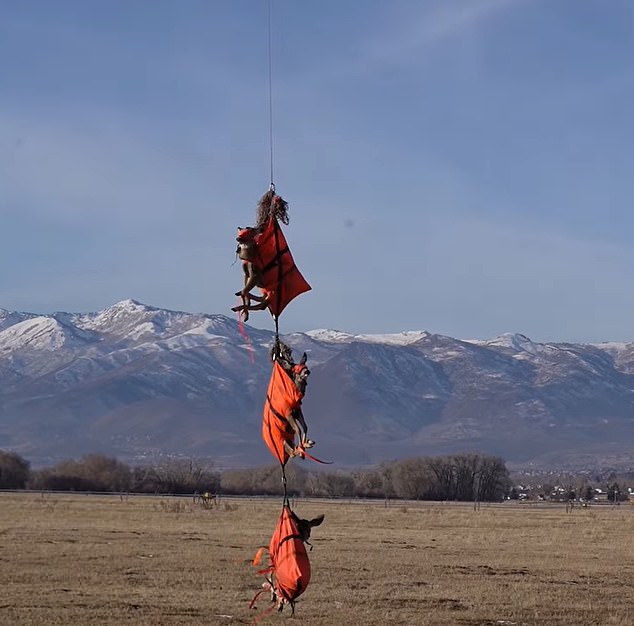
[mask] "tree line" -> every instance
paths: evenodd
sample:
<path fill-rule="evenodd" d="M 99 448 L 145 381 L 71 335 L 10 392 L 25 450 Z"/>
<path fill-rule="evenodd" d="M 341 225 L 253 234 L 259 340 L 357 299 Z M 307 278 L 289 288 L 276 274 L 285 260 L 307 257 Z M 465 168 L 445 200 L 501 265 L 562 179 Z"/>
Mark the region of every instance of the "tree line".
<path fill-rule="evenodd" d="M 70 459 L 62 461 L 50 467 L 32 470 L 29 463 L 16 453 L 0 451 L 0 489 L 18 489 L 72 491 L 128 492 L 143 493 L 191 493 L 218 490 L 220 483 L 220 477 L 211 464 L 194 460 L 171 459 L 154 466 L 138 466 L 132 467 L 114 458 L 99 454 L 88 454 L 77 460 Z"/>
<path fill-rule="evenodd" d="M 168 459 L 151 466 L 130 466 L 112 457 L 98 454 L 89 454 L 77 460 L 65 460 L 49 467 L 32 470 L 29 462 L 14 452 L 0 452 L 0 489 L 15 489 L 179 494 L 208 492 L 235 495 L 280 495 L 283 491 L 279 466 L 275 465 L 257 468 L 216 471 L 211 462 L 183 459 Z M 510 475 L 502 458 L 477 453 L 466 453 L 431 457 L 420 457 L 384 463 L 374 468 L 348 471 L 310 471 L 296 464 L 287 465 L 288 491 L 290 496 L 388 498 L 431 500 L 500 501 L 511 491 Z"/>

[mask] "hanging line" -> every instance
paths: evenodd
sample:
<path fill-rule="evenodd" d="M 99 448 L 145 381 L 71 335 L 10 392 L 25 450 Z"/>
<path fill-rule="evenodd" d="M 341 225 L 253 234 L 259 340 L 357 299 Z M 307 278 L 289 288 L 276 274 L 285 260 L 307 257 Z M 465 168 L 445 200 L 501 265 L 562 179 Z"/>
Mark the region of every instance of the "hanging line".
<path fill-rule="evenodd" d="M 274 316 L 275 330 L 275 342 L 274 355 L 276 360 L 280 356 L 281 352 L 280 342 L 279 335 L 279 320 L 278 316 Z"/>
<path fill-rule="evenodd" d="M 254 349 L 251 340 L 244 327 L 244 323 L 243 323 L 241 314 L 242 313 L 238 312 L 238 326 L 240 335 L 244 337 L 247 348 L 249 355 L 251 364 L 255 364 L 255 358 Z"/>
<path fill-rule="evenodd" d="M 283 495 L 283 505 L 287 503 L 288 503 L 287 488 L 287 480 L 285 472 L 285 467 L 283 464 L 281 469 L 282 471 Z"/>
<path fill-rule="evenodd" d="M 269 125 L 269 136 L 270 158 L 270 190 L 275 192 L 274 175 L 274 154 L 273 131 L 273 108 L 272 85 L 272 0 L 267 0 L 268 14 L 268 91 Z"/>

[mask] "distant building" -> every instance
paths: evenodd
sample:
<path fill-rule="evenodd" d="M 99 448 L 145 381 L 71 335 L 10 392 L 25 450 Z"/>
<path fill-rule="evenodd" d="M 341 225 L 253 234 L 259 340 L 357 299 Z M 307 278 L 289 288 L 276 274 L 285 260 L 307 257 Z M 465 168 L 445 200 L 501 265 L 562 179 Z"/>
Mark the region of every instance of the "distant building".
<path fill-rule="evenodd" d="M 593 501 L 600 502 L 607 502 L 608 500 L 608 493 L 599 488 L 595 488 L 594 490 Z"/>

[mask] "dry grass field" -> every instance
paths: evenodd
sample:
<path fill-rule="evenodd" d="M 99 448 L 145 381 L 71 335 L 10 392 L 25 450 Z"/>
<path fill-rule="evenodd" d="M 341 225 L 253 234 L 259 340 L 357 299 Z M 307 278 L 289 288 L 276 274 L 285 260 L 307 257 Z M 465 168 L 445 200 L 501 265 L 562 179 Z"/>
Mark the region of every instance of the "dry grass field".
<path fill-rule="evenodd" d="M 634 625 L 634 507 L 629 505 L 579 508 L 567 514 L 563 505 L 483 505 L 477 513 L 472 506 L 435 503 L 362 503 L 299 501 L 295 509 L 305 517 L 325 512 L 325 523 L 313 531 L 312 582 L 297 604 L 296 615 L 272 613 L 259 624 L 301 623 L 311 625 L 547 625 Z M 191 499 L 133 496 L 123 500 L 116 496 L 16 494 L 0 493 L 0 625 L 148 625 L 250 624 L 257 612 L 247 606 L 263 579 L 249 562 L 259 545 L 268 543 L 282 505 L 271 500 L 223 499 L 215 509 L 205 509 Z M 258 610 L 269 606 L 263 595 Z"/>

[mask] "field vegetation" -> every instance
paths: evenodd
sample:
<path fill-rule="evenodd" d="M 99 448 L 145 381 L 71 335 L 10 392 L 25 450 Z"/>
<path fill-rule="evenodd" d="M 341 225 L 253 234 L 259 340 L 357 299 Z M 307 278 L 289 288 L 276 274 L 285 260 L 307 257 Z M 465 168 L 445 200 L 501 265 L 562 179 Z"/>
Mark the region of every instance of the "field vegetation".
<path fill-rule="evenodd" d="M 541 503 L 458 504 L 373 500 L 324 500 L 299 498 L 292 504 L 304 518 L 326 513 L 325 523 L 313 531 L 312 581 L 297 603 L 295 623 L 314 625 L 452 625 L 628 626 L 634 623 L 634 507 L 627 504 L 566 508 L 563 504 Z M 263 580 L 250 561 L 259 545 L 268 543 L 282 505 L 278 499 L 221 497 L 213 506 L 204 506 L 190 497 L 65 494 L 42 492 L 0 493 L 0 625 L 153 625 L 248 624 L 269 604 L 264 595 L 254 611 L 247 606 Z M 292 623 L 286 613 L 266 616 L 260 624 Z"/>
<path fill-rule="evenodd" d="M 31 470 L 29 462 L 14 453 L 0 451 L 0 489 L 27 489 L 53 491 L 94 491 L 173 494 L 177 493 L 218 492 L 235 495 L 282 495 L 279 465 L 256 468 L 215 472 L 212 463 L 180 458 L 163 459 L 159 464 L 131 467 L 115 458 L 97 454 L 86 455 L 78 460 L 68 459 L 49 467 Z M 429 500 L 488 501 L 501 500 L 510 489 L 509 473 L 502 458 L 476 453 L 467 453 L 432 457 L 407 459 L 384 464 L 379 467 L 354 471 L 311 472 L 292 463 L 288 468 L 290 495 L 331 497 L 354 496 L 379 498 L 392 497 Z"/>

